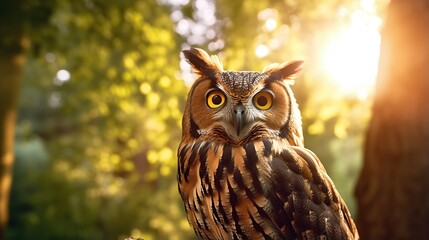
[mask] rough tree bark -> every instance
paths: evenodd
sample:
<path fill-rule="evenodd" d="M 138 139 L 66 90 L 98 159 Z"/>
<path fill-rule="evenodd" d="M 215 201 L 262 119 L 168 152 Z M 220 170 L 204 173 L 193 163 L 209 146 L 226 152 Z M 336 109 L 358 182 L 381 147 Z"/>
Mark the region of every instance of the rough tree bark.
<path fill-rule="evenodd" d="M 12 171 L 14 155 L 14 150 L 13 146 L 14 142 L 14 134 L 16 118 L 19 89 L 22 71 L 26 58 L 21 47 L 17 48 L 16 50 L 11 46 L 8 47 L 2 46 L 0 53 L 0 239 L 4 239 L 5 235 L 8 218 L 9 195 L 12 179 Z M 18 45 L 21 41 L 16 41 Z"/>
<path fill-rule="evenodd" d="M 426 239 L 429 235 L 429 84 L 429 0 L 416 0 L 412 1 L 392 0 L 388 8 L 386 23 L 382 35 L 382 40 L 379 71 L 372 116 L 366 138 L 363 168 L 357 185 L 356 192 L 358 203 L 358 226 L 362 239 Z"/>
<path fill-rule="evenodd" d="M 1 0 L 0 3 L 0 240 L 5 238 L 6 227 L 8 219 L 9 194 L 11 185 L 14 154 L 14 134 L 20 83 L 21 77 L 26 60 L 26 54 L 30 46 L 30 36 L 37 36 L 39 43 L 43 42 L 43 28 L 49 25 L 49 20 L 57 1 L 29 1 Z"/>
<path fill-rule="evenodd" d="M 19 11 L 21 3 L 11 1 L 0 1 L 0 95 L 0 240 L 5 238 L 9 212 L 9 196 L 12 179 L 12 175 L 14 155 L 14 140 L 18 98 L 21 77 L 26 60 L 25 51 L 29 44 L 23 33 L 22 11 Z"/>

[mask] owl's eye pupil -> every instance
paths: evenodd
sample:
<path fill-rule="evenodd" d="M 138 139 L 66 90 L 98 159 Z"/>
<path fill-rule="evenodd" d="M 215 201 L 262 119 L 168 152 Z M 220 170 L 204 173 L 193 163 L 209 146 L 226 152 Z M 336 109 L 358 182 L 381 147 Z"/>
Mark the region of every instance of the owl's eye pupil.
<path fill-rule="evenodd" d="M 267 105 L 268 101 L 268 99 L 264 96 L 260 96 L 262 97 L 257 98 L 257 103 L 259 106 L 263 106 Z"/>
<path fill-rule="evenodd" d="M 212 98 L 212 100 L 213 104 L 218 105 L 222 103 L 222 97 L 219 95 L 214 95 Z"/>

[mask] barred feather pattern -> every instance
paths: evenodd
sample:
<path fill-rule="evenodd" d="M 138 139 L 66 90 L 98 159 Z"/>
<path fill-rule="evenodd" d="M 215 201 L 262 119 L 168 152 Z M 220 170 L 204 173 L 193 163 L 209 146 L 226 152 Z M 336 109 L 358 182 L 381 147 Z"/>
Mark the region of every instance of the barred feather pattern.
<path fill-rule="evenodd" d="M 346 205 L 337 191 L 318 158 L 309 150 L 299 146 L 291 146 L 286 139 L 257 140 L 238 145 L 195 139 L 194 141 L 182 142 L 178 150 L 178 178 L 179 190 L 185 206 L 187 217 L 199 238 L 204 239 L 358 239 L 358 233 Z"/>

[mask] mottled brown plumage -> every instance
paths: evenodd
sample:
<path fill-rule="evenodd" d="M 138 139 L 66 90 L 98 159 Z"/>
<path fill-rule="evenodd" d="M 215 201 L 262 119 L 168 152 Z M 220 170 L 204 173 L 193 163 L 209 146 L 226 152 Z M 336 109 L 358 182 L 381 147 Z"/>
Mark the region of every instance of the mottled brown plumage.
<path fill-rule="evenodd" d="M 359 239 L 355 225 L 345 204 L 316 155 L 304 147 L 300 112 L 288 83 L 302 71 L 302 61 L 296 61 L 278 65 L 271 65 L 262 72 L 242 72 L 224 71 L 219 60 L 200 49 L 183 50 L 186 58 L 199 76 L 190 90 L 183 119 L 183 129 L 182 140 L 178 150 L 178 182 L 188 219 L 200 239 Z"/>

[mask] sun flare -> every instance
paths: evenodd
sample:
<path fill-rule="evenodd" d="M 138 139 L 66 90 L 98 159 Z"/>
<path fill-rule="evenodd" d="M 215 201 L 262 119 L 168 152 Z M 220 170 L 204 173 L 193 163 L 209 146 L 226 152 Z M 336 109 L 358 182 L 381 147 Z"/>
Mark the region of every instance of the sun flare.
<path fill-rule="evenodd" d="M 341 90 L 347 94 L 352 94 L 362 100 L 368 97 L 374 84 L 377 73 L 380 48 L 380 36 L 379 29 L 382 23 L 381 18 L 375 14 L 375 10 L 374 1 L 361 1 L 361 9 L 354 11 L 351 17 L 350 25 L 333 34 L 331 39 L 327 44 L 322 54 L 322 59 L 324 68 L 330 79 L 336 83 Z M 374 4 L 367 4 L 371 2 Z"/>

